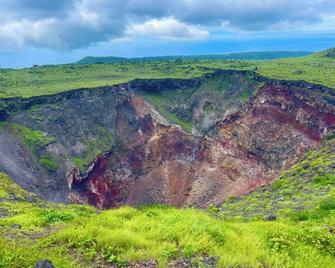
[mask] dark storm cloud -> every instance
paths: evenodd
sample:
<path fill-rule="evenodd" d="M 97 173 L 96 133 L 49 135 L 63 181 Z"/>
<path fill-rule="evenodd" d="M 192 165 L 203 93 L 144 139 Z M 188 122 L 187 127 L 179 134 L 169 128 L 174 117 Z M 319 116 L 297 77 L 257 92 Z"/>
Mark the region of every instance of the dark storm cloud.
<path fill-rule="evenodd" d="M 72 49 L 87 46 L 91 44 L 130 35 L 134 38 L 139 35 L 179 38 L 206 38 L 212 29 L 224 31 L 266 31 L 300 29 L 335 29 L 335 0 L 213 0 L 209 1 L 197 0 L 68 0 L 0 0 L 0 47 L 9 49 L 29 46 L 42 47 L 54 49 Z"/>

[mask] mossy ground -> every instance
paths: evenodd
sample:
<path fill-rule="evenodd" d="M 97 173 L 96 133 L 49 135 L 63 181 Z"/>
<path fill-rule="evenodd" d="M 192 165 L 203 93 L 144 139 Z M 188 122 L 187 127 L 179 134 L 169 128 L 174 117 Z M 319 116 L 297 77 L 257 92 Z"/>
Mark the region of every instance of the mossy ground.
<path fill-rule="evenodd" d="M 38 130 L 33 130 L 23 125 L 22 125 L 14 123 L 10 125 L 12 126 L 11 127 L 15 133 L 19 135 L 24 143 L 29 147 L 31 151 L 35 153 L 42 148 L 43 148 L 47 145 L 55 141 L 55 138 L 49 135 L 48 134 Z"/>

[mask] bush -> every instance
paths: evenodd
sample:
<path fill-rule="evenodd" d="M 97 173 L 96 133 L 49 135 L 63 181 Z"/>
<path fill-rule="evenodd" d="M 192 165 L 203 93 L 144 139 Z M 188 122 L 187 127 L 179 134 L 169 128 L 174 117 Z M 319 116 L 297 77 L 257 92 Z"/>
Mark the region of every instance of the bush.
<path fill-rule="evenodd" d="M 316 184 L 325 186 L 326 185 L 331 185 L 335 184 L 335 174 L 331 174 L 330 173 L 323 175 L 319 175 L 315 177 L 314 182 Z"/>

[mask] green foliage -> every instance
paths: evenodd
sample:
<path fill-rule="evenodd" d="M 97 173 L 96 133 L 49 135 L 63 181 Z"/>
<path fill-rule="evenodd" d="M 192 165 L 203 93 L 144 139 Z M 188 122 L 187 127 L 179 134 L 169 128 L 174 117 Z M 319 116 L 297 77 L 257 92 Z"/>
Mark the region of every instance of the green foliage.
<path fill-rule="evenodd" d="M 280 59 L 276 60 L 264 61 L 211 61 L 207 60 L 196 63 L 202 66 L 212 68 L 246 70 L 253 70 L 266 77 L 284 80 L 304 80 L 311 83 L 320 84 L 333 88 L 335 88 L 335 77 L 334 58 L 321 57 L 320 55 L 311 55 L 306 57 L 296 58 Z"/>
<path fill-rule="evenodd" d="M 103 247 L 101 254 L 102 258 L 107 262 L 111 264 L 115 265 L 119 267 L 124 267 L 127 265 L 127 261 L 125 260 L 120 259 L 118 256 L 114 255 L 115 249 L 114 251 L 113 247 L 108 246 L 104 248 Z"/>
<path fill-rule="evenodd" d="M 324 50 L 320 52 L 316 53 L 313 55 L 311 56 L 318 58 L 335 58 L 335 48 L 330 48 L 325 50 Z"/>
<path fill-rule="evenodd" d="M 310 221 L 312 220 L 319 221 L 325 218 L 330 216 L 333 212 L 332 212 L 335 208 L 335 198 L 333 197 L 329 197 L 322 201 L 321 201 L 317 207 L 310 209 L 303 210 L 294 212 L 289 216 L 296 221 Z"/>
<path fill-rule="evenodd" d="M 333 173 L 327 173 L 329 174 L 321 175 L 317 175 L 314 180 L 315 185 L 316 184 L 323 185 L 334 185 L 335 183 L 335 174 Z"/>
<path fill-rule="evenodd" d="M 61 250 L 53 249 L 47 252 L 42 250 L 38 245 L 32 241 L 28 242 L 22 240 L 9 239 L 1 237 L 0 244 L 0 268 L 7 268 L 9 267 L 14 268 L 27 268 L 34 267 L 40 260 L 45 259 L 50 259 L 55 266 L 61 268 L 77 268 L 79 264 L 78 262 L 74 261 L 72 257 L 64 254 Z"/>
<path fill-rule="evenodd" d="M 71 227 L 51 236 L 49 240 L 52 246 L 55 243 L 61 243 L 73 248 L 78 252 L 82 252 L 85 256 L 87 250 L 91 251 L 93 246 L 95 252 L 102 252 L 102 257 L 109 261 L 152 259 L 156 259 L 165 264 L 169 257 L 176 257 L 184 251 L 186 255 L 191 253 L 191 246 L 194 254 L 200 254 L 203 250 L 207 250 L 215 246 L 213 242 L 223 235 L 220 230 L 210 224 L 213 220 L 205 215 L 192 210 L 179 210 L 167 208 L 144 208 L 140 211 L 132 208 L 122 208 L 122 209 L 103 212 L 89 221 L 83 224 L 79 223 L 75 229 Z M 189 232 L 190 228 L 193 232 Z"/>
<path fill-rule="evenodd" d="M 9 214 L 0 216 L 0 267 L 32 267 L 41 259 L 49 258 L 57 267 L 90 267 L 94 265 L 125 267 L 130 262 L 149 260 L 157 260 L 160 267 L 166 267 L 171 260 L 182 259 L 189 260 L 201 267 L 202 256 L 219 256 L 218 267 L 240 266 L 247 267 L 335 267 L 335 241 L 332 233 L 313 220 L 298 222 L 294 224 L 288 221 L 277 222 L 255 221 L 248 222 L 238 221 L 225 221 L 213 216 L 217 211 L 212 207 L 210 214 L 196 209 L 179 209 L 161 206 L 143 207 L 139 209 L 127 207 L 104 211 L 97 214 L 92 207 L 77 205 L 62 205 L 36 200 L 32 202 L 7 200 L 0 203 L 0 213 L 5 207 Z M 321 203 L 318 209 L 331 212 L 320 220 L 325 223 L 332 220 L 332 211 L 335 207 L 334 200 Z M 14 184 L 4 174 L 7 184 Z"/>
<path fill-rule="evenodd" d="M 328 215 L 327 211 L 314 210 L 319 204 L 326 200 L 331 200 L 335 192 L 334 186 L 335 180 L 334 172 L 335 154 L 335 138 L 330 138 L 318 149 L 308 152 L 302 160 L 281 175 L 279 179 L 273 183 L 245 196 L 228 200 L 224 202 L 221 208 L 221 213 L 223 217 L 236 217 L 243 216 L 249 218 L 265 218 L 269 216 L 274 215 L 285 217 L 287 214 L 298 213 L 293 216 L 299 220 L 308 220 L 312 218 L 320 218 Z"/>
<path fill-rule="evenodd" d="M 8 198 L 24 200 L 24 199 L 33 197 L 34 195 L 24 190 L 16 184 L 5 174 L 0 172 L 0 199 L 8 199 Z"/>
<path fill-rule="evenodd" d="M 42 156 L 39 160 L 40 164 L 49 171 L 52 172 L 54 172 L 58 170 L 59 166 L 59 164 L 49 156 L 44 156 L 46 155 Z"/>
<path fill-rule="evenodd" d="M 67 222 L 72 220 L 76 217 L 74 215 L 67 213 L 57 211 L 53 210 L 51 210 L 46 213 L 44 213 L 46 218 L 45 224 L 46 223 L 47 224 L 58 222 Z"/>
<path fill-rule="evenodd" d="M 33 130 L 25 126 L 17 124 L 12 124 L 11 126 L 14 131 L 19 135 L 24 143 L 35 153 L 46 146 L 47 145 L 55 141 L 54 137 L 51 136 L 46 133 L 43 132 L 38 130 Z"/>

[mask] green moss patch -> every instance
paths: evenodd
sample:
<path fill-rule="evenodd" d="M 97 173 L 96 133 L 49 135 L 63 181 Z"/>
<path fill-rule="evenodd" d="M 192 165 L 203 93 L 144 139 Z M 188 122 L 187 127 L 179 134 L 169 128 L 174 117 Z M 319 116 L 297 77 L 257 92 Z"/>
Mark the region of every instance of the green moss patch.
<path fill-rule="evenodd" d="M 55 138 L 49 135 L 48 134 L 38 130 L 33 130 L 25 126 L 18 124 L 12 124 L 11 126 L 14 131 L 19 135 L 24 143 L 35 153 L 49 144 L 55 141 Z"/>
<path fill-rule="evenodd" d="M 43 155 L 39 160 L 40 164 L 49 171 L 52 172 L 53 172 L 57 171 L 59 167 L 59 163 L 54 160 L 49 156 Z"/>

